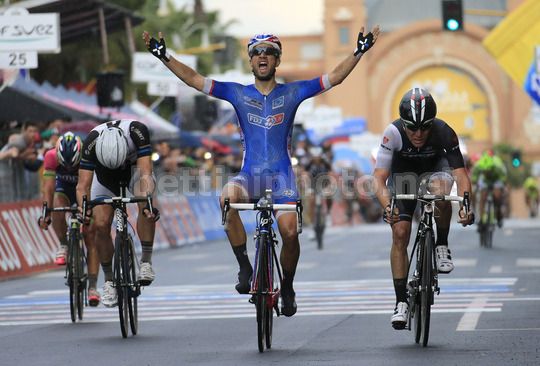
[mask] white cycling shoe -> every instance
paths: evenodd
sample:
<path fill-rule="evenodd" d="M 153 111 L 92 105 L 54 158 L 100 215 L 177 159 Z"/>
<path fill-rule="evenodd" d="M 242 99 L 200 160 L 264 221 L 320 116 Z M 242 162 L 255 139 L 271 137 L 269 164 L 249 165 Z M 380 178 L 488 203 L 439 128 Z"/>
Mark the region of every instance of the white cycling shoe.
<path fill-rule="evenodd" d="M 148 286 L 153 282 L 155 278 L 155 274 L 150 263 L 146 262 L 142 262 L 140 266 L 140 272 L 139 270 L 138 280 L 141 286 Z"/>
<path fill-rule="evenodd" d="M 106 307 L 113 307 L 117 306 L 118 302 L 117 292 L 115 287 L 113 281 L 106 281 L 103 286 L 101 300 L 102 304 Z"/>
<path fill-rule="evenodd" d="M 443 245 L 440 245 L 435 248 L 436 252 L 436 256 L 437 268 L 438 272 L 446 274 L 451 272 L 455 268 L 452 260 L 451 253 L 447 246 Z"/>
<path fill-rule="evenodd" d="M 391 318 L 392 327 L 397 330 L 401 330 L 406 328 L 408 319 L 408 304 L 405 302 L 399 302 L 396 306 L 394 310 L 394 312 Z"/>

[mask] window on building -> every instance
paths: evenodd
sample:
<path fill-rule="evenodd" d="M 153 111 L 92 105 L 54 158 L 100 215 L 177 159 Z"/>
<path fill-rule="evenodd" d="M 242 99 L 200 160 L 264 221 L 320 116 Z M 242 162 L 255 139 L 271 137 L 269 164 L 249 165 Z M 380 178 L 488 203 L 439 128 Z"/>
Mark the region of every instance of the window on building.
<path fill-rule="evenodd" d="M 339 30 L 339 41 L 341 45 L 346 45 L 350 44 L 349 33 L 349 28 L 347 27 L 340 27 Z"/>
<path fill-rule="evenodd" d="M 300 55 L 302 60 L 319 60 L 323 58 L 323 53 L 322 44 L 313 42 L 311 43 L 306 43 L 301 46 L 300 51 Z"/>

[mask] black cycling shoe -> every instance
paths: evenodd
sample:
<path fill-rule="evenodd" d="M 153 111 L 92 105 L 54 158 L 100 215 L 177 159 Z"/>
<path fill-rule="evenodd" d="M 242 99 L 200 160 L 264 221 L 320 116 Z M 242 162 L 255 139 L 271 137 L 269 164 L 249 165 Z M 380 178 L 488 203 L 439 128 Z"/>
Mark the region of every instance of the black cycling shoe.
<path fill-rule="evenodd" d="M 296 313 L 297 309 L 297 305 L 295 301 L 295 293 L 293 290 L 289 291 L 283 291 L 282 289 L 281 296 L 281 313 L 286 316 L 289 317 L 293 316 Z"/>
<path fill-rule="evenodd" d="M 252 273 L 253 271 L 251 267 L 248 267 L 249 269 L 242 270 L 242 268 L 238 273 L 238 282 L 235 286 L 236 291 L 240 294 L 249 294 L 249 292 L 251 288 L 251 281 Z"/>

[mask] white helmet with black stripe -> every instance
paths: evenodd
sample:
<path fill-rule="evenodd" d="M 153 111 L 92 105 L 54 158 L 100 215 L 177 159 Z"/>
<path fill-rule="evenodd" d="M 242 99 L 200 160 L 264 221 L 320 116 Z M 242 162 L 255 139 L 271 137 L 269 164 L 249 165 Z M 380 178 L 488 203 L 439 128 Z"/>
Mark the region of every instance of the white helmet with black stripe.
<path fill-rule="evenodd" d="M 96 141 L 95 152 L 96 150 L 96 156 L 100 164 L 107 168 L 112 170 L 120 168 L 126 161 L 128 154 L 128 143 L 126 138 L 122 129 L 114 126 L 108 126 L 101 131 Z"/>

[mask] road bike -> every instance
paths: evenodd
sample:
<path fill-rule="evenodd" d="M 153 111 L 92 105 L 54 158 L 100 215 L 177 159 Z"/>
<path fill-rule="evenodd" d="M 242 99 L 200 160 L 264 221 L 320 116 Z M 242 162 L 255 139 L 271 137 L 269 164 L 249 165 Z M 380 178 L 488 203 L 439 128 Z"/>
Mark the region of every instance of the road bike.
<path fill-rule="evenodd" d="M 395 200 L 418 200 L 421 204 L 421 215 L 414 244 L 410 257 L 407 278 L 410 274 L 411 264 L 415 262 L 415 268 L 407 285 L 409 298 L 408 330 L 411 331 L 411 323 L 414 318 L 415 343 L 421 343 L 425 348 L 428 343 L 430 327 L 431 307 L 434 303 L 434 293 L 440 294 L 440 289 L 438 285 L 438 272 L 436 268 L 435 236 L 433 228 L 434 215 L 437 201 L 452 201 L 463 202 L 465 214 L 469 214 L 470 206 L 469 192 L 465 192 L 463 197 L 457 196 L 425 194 L 395 194 L 391 200 L 391 213 L 394 209 Z"/>
<path fill-rule="evenodd" d="M 122 335 L 125 339 L 128 334 L 128 323 L 131 330 L 132 335 L 136 335 L 138 330 L 138 304 L 137 299 L 141 292 L 141 283 L 136 279 L 139 271 L 139 262 L 136 255 L 132 237 L 128 230 L 128 221 L 127 204 L 145 202 L 152 213 L 153 208 L 151 195 L 141 196 L 127 197 L 127 189 L 125 183 L 120 183 L 120 196 L 109 198 L 99 198 L 88 202 L 86 195 L 83 198 L 83 215 L 86 215 L 87 210 L 100 205 L 109 205 L 113 207 L 116 224 L 116 233 L 114 241 L 113 282 L 117 291 L 120 326 Z"/>
<path fill-rule="evenodd" d="M 480 246 L 487 248 L 492 248 L 493 240 L 493 234 L 496 229 L 496 221 L 494 204 L 493 193 L 493 189 L 490 187 L 488 187 L 486 200 L 484 210 L 482 214 L 478 229 L 480 242 Z"/>
<path fill-rule="evenodd" d="M 284 211 L 296 211 L 298 219 L 298 233 L 302 232 L 302 205 L 300 199 L 294 204 L 273 204 L 272 199 L 272 190 L 266 190 L 265 195 L 259 199 L 257 203 L 230 203 L 229 199 L 225 199 L 222 211 L 222 224 L 225 224 L 228 211 L 232 208 L 238 210 L 257 210 L 257 223 L 254 237 L 256 252 L 250 290 L 251 297 L 249 302 L 254 304 L 256 308 L 258 343 L 259 352 L 264 352 L 265 347 L 270 350 L 272 343 L 273 319 L 273 313 L 280 317 L 279 307 L 280 287 L 282 279 L 282 273 L 276 252 L 277 240 L 272 226 L 273 222 L 272 214 L 275 210 Z"/>
<path fill-rule="evenodd" d="M 87 283 L 88 279 L 87 268 L 87 261 L 84 242 L 81 230 L 82 226 L 77 216 L 79 207 L 75 204 L 70 207 L 59 207 L 51 208 L 47 207 L 47 202 L 43 202 L 42 217 L 46 217 L 51 212 L 57 212 L 70 213 L 68 224 L 67 236 L 68 250 L 68 259 L 65 272 L 66 284 L 69 288 L 70 298 L 70 310 L 72 322 L 76 322 L 77 318 L 81 321 L 83 318 L 84 308 L 87 304 Z"/>

